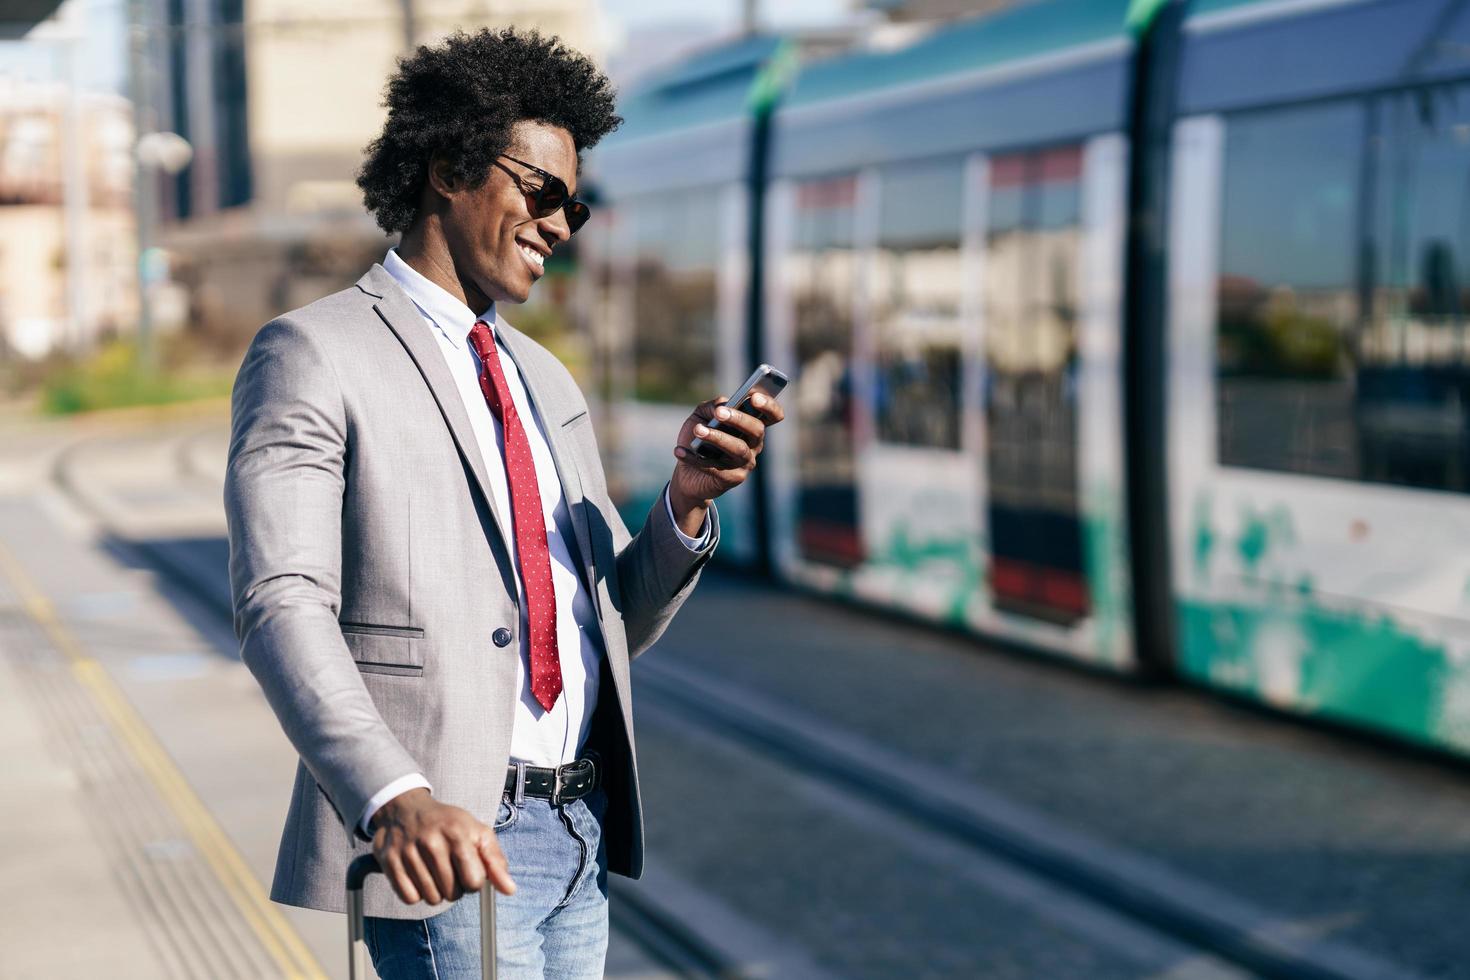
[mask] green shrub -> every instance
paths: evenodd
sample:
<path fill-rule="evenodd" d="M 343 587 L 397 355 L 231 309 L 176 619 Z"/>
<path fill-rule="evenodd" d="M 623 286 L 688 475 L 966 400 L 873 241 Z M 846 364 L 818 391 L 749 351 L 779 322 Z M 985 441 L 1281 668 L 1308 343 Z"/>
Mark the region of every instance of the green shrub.
<path fill-rule="evenodd" d="M 145 371 L 133 340 L 114 340 L 86 358 L 61 365 L 43 381 L 40 393 L 40 409 L 47 414 L 67 414 L 128 406 L 155 405 L 229 395 L 233 379 L 231 374 L 219 368 Z"/>

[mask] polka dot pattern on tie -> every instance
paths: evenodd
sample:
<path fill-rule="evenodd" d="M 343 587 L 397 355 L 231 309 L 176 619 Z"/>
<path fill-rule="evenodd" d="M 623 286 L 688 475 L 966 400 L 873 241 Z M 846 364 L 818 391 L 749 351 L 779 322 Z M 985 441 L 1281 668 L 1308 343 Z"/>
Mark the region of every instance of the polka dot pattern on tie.
<path fill-rule="evenodd" d="M 481 362 L 479 381 L 491 412 L 502 424 L 505 447 L 505 462 L 510 490 L 517 563 L 526 592 L 529 629 L 532 696 L 549 712 L 562 689 L 555 615 L 556 611 L 549 550 L 540 493 L 529 441 L 512 400 L 489 326 L 482 320 L 475 323 L 468 337 Z"/>

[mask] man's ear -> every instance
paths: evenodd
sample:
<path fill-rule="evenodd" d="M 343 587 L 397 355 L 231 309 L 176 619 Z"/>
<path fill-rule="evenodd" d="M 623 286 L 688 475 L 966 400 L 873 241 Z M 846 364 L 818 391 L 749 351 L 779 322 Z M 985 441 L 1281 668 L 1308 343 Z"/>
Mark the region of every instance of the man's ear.
<path fill-rule="evenodd" d="M 436 154 L 430 158 L 428 170 L 428 183 L 434 192 L 442 197 L 449 198 L 458 193 L 462 188 L 462 181 L 454 172 L 454 168 L 444 159 Z"/>

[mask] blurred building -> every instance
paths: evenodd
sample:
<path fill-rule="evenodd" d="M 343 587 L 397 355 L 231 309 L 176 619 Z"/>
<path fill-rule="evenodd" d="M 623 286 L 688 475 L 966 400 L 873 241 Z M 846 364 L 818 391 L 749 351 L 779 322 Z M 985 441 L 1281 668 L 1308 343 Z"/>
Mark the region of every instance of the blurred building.
<path fill-rule="evenodd" d="M 601 58 L 601 24 L 594 0 L 163 0 L 147 63 L 152 75 L 146 81 L 159 128 L 175 130 L 193 144 L 194 162 L 175 177 L 162 179 L 160 243 L 171 252 L 171 274 L 190 289 L 193 324 L 226 340 L 244 337 L 272 316 L 344 286 L 381 255 L 388 243 L 366 213 L 354 180 L 365 146 L 382 128 L 384 86 L 398 56 L 412 44 L 431 43 L 454 30 L 502 26 L 535 27 L 596 58 Z"/>
<path fill-rule="evenodd" d="M 0 78 L 0 343 L 4 356 L 41 357 L 58 348 L 81 348 L 132 323 L 137 315 L 135 226 L 131 204 L 133 124 L 130 103 L 114 94 L 89 92 L 78 95 L 76 126 L 68 126 L 69 96 L 66 86 Z M 79 258 L 67 255 L 66 160 L 74 152 L 80 164 L 80 192 L 73 233 L 85 251 Z M 69 297 L 68 274 L 76 275 L 75 292 Z"/>

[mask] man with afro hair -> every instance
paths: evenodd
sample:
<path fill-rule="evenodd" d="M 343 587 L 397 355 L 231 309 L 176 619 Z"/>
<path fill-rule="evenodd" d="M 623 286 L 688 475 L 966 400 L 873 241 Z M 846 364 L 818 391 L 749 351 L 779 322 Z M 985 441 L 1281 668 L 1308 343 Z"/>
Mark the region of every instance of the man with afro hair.
<path fill-rule="evenodd" d="M 631 713 L 629 662 L 660 636 L 693 588 L 720 535 L 714 499 L 748 478 L 781 407 L 757 395 L 756 414 L 732 410 L 716 397 L 695 407 L 676 436 L 672 477 L 635 536 L 610 502 L 585 399 L 553 354 L 505 322 L 502 305 L 525 301 L 549 257 L 591 216 L 577 195 L 580 155 L 619 124 L 610 83 L 587 58 L 533 31 L 461 32 L 402 59 L 386 90 L 387 120 L 358 174 L 367 207 L 398 243 L 353 286 L 269 322 L 254 337 L 235 382 L 226 488 L 231 586 L 241 652 L 300 757 L 270 897 L 285 904 L 342 912 L 345 869 L 356 855 L 372 852 L 385 870 L 364 888 L 365 943 L 383 980 L 479 976 L 479 892 L 496 888 L 498 965 L 504 977 L 601 977 L 607 941 L 607 873 L 642 874 L 643 836 Z M 722 451 L 714 463 L 686 448 L 696 435 Z"/>

